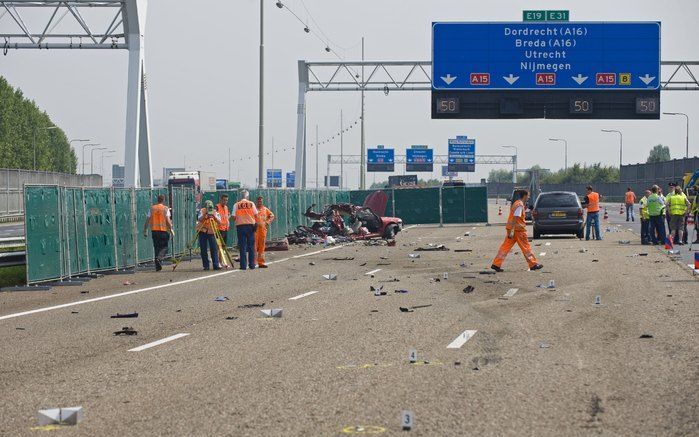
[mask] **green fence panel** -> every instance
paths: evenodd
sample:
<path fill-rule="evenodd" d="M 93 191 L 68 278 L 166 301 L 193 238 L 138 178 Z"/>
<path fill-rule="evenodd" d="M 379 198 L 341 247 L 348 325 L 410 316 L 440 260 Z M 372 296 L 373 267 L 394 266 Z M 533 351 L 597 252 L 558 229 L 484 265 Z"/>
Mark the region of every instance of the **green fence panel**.
<path fill-rule="evenodd" d="M 442 211 L 443 223 L 465 223 L 466 211 L 465 199 L 466 187 L 444 187 L 442 190 Z"/>
<path fill-rule="evenodd" d="M 395 208 L 395 216 L 401 218 L 405 224 L 429 224 L 440 223 L 439 211 L 440 203 L 440 197 L 439 188 L 426 188 L 424 189 L 402 189 L 394 190 Z M 386 211 L 391 211 L 391 205 L 390 201 Z"/>
<path fill-rule="evenodd" d="M 64 243 L 62 248 L 63 254 L 64 276 L 71 276 L 83 273 L 87 270 L 87 263 L 84 228 L 83 204 L 82 190 L 73 188 L 59 188 L 59 193 L 63 207 L 62 211 L 63 221 L 63 233 Z"/>
<path fill-rule="evenodd" d="M 28 283 L 60 278 L 62 274 L 61 243 L 61 226 L 60 222 L 61 210 L 58 187 L 52 186 L 26 186 L 24 195 L 25 207 L 25 218 L 26 238 L 25 242 L 27 273 Z"/>
<path fill-rule="evenodd" d="M 116 247 L 117 267 L 122 268 L 131 267 L 136 265 L 136 238 L 139 236 L 137 223 L 134 220 L 134 216 L 133 211 L 134 207 L 133 200 L 133 191 L 130 189 L 113 189 L 115 216 L 115 239 Z"/>
<path fill-rule="evenodd" d="M 465 192 L 465 223 L 488 223 L 487 186 L 481 187 L 466 187 Z"/>
<path fill-rule="evenodd" d="M 116 268 L 114 237 L 115 233 L 113 215 L 113 203 L 111 189 L 97 189 L 84 189 L 85 199 L 86 222 L 88 249 L 88 263 L 90 271 L 96 271 L 112 269 Z"/>
<path fill-rule="evenodd" d="M 142 231 L 147 220 L 147 216 L 153 203 L 152 196 L 152 190 L 148 188 L 135 189 L 136 213 L 136 227 L 138 232 L 137 239 L 137 253 L 139 263 L 153 260 L 154 256 L 152 241 L 150 235 L 143 236 Z"/>

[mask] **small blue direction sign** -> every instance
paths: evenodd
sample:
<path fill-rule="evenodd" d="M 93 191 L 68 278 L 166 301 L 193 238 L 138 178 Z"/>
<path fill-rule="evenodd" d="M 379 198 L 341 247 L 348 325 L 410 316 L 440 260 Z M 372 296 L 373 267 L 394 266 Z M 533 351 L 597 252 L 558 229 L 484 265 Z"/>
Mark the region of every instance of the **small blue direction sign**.
<path fill-rule="evenodd" d="M 475 172 L 475 139 L 469 139 L 464 136 L 458 136 L 454 139 L 449 139 L 448 154 L 448 172 Z"/>
<path fill-rule="evenodd" d="M 660 22 L 512 22 L 466 23 L 433 23 L 432 72 L 432 88 L 438 90 L 656 90 L 660 88 Z"/>
<path fill-rule="evenodd" d="M 382 146 L 378 146 L 374 149 L 368 149 L 367 164 L 367 172 L 394 172 L 394 149 L 387 149 Z"/>
<path fill-rule="evenodd" d="M 289 188 L 294 188 L 295 186 L 295 171 L 291 171 L 293 172 L 287 172 L 286 175 L 286 187 Z"/>
<path fill-rule="evenodd" d="M 282 169 L 267 169 L 266 174 L 267 178 L 267 187 L 274 188 L 282 188 Z"/>
<path fill-rule="evenodd" d="M 411 148 L 406 150 L 406 171 L 411 172 L 433 172 L 433 150 L 428 148 L 426 146 L 422 147 L 414 146 Z"/>

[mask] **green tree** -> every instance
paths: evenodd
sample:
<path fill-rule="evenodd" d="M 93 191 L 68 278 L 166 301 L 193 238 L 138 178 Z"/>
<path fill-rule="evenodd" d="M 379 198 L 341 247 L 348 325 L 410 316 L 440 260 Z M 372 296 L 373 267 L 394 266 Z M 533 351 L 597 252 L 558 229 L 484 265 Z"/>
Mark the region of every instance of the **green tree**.
<path fill-rule="evenodd" d="M 505 169 L 492 169 L 489 173 L 488 178 L 488 182 L 501 182 L 508 183 L 512 181 L 512 172 Z"/>
<path fill-rule="evenodd" d="M 654 163 L 659 162 L 670 161 L 671 157 L 669 147 L 658 144 L 651 150 L 646 162 L 647 163 Z"/>
<path fill-rule="evenodd" d="M 0 168 L 34 169 L 34 150 L 36 146 L 36 170 L 70 173 L 76 173 L 77 159 L 64 132 L 60 129 L 45 129 L 54 125 L 47 113 L 43 111 L 32 101 L 24 97 L 22 90 L 12 88 L 4 78 L 0 76 Z"/>

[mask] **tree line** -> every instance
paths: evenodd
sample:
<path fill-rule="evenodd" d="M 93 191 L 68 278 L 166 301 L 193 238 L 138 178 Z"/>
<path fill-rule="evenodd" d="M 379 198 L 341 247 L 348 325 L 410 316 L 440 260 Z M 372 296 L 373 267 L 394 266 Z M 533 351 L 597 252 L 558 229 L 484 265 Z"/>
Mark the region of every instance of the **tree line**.
<path fill-rule="evenodd" d="M 600 163 L 593 164 L 589 166 L 583 164 L 577 163 L 567 169 L 561 169 L 555 172 L 544 170 L 538 165 L 535 165 L 530 168 L 540 170 L 540 183 L 545 184 L 576 183 L 588 183 L 619 182 L 619 171 L 618 167 L 612 166 L 604 166 Z M 488 182 L 512 182 L 512 172 L 504 169 L 494 169 L 489 172 Z M 530 175 L 527 171 L 517 174 L 517 184 L 522 185 L 528 184 L 530 180 Z"/>
<path fill-rule="evenodd" d="M 55 126 L 46 112 L 41 110 L 34 101 L 27 99 L 23 94 L 21 90 L 13 88 L 6 79 L 0 76 L 0 168 L 29 169 L 76 174 L 77 158 L 65 134 L 60 128 L 46 129 Z"/>

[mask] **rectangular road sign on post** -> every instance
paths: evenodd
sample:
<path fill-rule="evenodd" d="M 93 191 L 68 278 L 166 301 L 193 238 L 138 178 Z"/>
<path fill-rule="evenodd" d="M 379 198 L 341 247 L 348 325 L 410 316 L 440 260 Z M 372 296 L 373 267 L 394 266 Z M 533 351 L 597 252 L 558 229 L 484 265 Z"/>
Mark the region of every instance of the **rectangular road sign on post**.
<path fill-rule="evenodd" d="M 448 177 L 450 178 L 459 176 L 457 172 L 449 171 L 449 169 L 448 165 L 443 165 L 442 167 L 441 165 L 442 173 L 442 177 Z"/>
<path fill-rule="evenodd" d="M 406 150 L 406 171 L 411 172 L 433 172 L 433 150 L 428 148 L 415 148 L 414 147 Z"/>
<path fill-rule="evenodd" d="M 449 139 L 448 156 L 448 171 L 453 172 L 475 172 L 475 139 L 469 139 L 465 137 L 458 137 L 455 139 Z"/>
<path fill-rule="evenodd" d="M 568 90 L 630 89 L 643 90 L 659 89 L 660 77 L 660 22 L 556 22 L 512 22 L 462 23 L 450 22 L 446 23 L 433 23 L 433 89 L 438 90 L 540 90 L 544 85 L 547 89 Z M 630 73 L 630 83 L 621 85 L 610 77 L 622 73 Z M 541 82 L 537 78 L 537 74 L 547 74 Z M 555 75 L 555 83 L 551 82 L 551 74 Z"/>
<path fill-rule="evenodd" d="M 295 186 L 295 171 L 291 171 L 293 172 L 287 172 L 286 175 L 286 187 L 289 188 L 294 188 Z"/>
<path fill-rule="evenodd" d="M 394 172 L 394 149 L 387 149 L 382 146 L 378 146 L 374 149 L 368 149 L 367 164 L 367 172 Z"/>
<path fill-rule="evenodd" d="M 282 169 L 267 169 L 266 174 L 267 183 L 267 187 L 272 188 L 282 188 Z"/>

